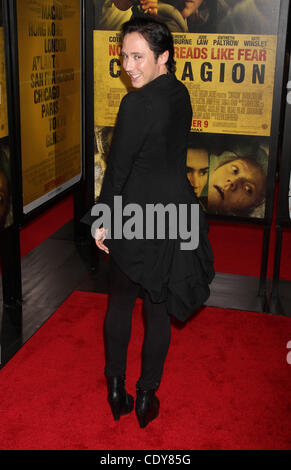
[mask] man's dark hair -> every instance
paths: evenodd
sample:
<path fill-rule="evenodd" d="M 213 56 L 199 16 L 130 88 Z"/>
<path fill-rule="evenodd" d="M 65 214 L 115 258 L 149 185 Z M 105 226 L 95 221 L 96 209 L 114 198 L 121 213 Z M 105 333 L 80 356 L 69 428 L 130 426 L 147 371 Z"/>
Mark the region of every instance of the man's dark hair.
<path fill-rule="evenodd" d="M 173 38 L 170 31 L 167 26 L 163 23 L 156 21 L 152 19 L 145 18 L 141 18 L 137 17 L 130 20 L 122 25 L 122 34 L 123 38 L 126 34 L 137 32 L 142 35 L 147 42 L 154 55 L 156 61 L 159 56 L 166 51 L 169 51 L 169 58 L 166 64 L 169 73 L 175 73 L 176 69 L 176 63 L 174 59 L 174 51 Z"/>

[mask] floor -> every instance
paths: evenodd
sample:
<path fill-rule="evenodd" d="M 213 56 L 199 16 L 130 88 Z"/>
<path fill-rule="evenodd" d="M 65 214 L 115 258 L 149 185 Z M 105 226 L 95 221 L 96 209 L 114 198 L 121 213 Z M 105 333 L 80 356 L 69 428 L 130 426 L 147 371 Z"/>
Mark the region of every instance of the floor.
<path fill-rule="evenodd" d="M 23 299 L 22 306 L 12 309 L 4 308 L 0 314 L 1 335 L 0 342 L 0 368 L 6 364 L 23 344 L 32 336 L 59 307 L 74 290 L 79 290 L 108 293 L 108 264 L 105 256 L 101 255 L 97 256 L 97 251 L 89 238 L 76 246 L 74 239 L 72 220 L 22 258 L 22 283 Z M 258 297 L 259 281 L 256 277 L 217 273 L 211 287 L 211 295 L 206 304 L 211 306 L 259 312 L 263 312 L 269 303 L 269 310 L 274 314 L 291 316 L 291 295 L 290 282 L 282 281 L 279 287 L 280 296 L 270 302 L 265 298 Z M 2 287 L 0 287 L 0 300 L 2 305 Z M 267 286 L 267 292 L 271 291 L 269 280 Z"/>

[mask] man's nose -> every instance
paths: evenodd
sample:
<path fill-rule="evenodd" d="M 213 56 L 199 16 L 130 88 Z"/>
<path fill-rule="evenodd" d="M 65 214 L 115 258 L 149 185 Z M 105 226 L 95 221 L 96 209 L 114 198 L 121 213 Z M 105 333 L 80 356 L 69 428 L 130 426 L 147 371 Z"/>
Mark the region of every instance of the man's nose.
<path fill-rule="evenodd" d="M 198 188 L 199 186 L 199 178 L 196 172 L 193 172 L 191 176 L 192 182 L 193 187 Z"/>
<path fill-rule="evenodd" d="M 128 72 L 132 70 L 133 68 L 133 61 L 129 58 L 125 59 L 124 59 L 123 63 L 123 67 L 126 72 Z"/>
<path fill-rule="evenodd" d="M 237 181 L 235 180 L 228 179 L 225 184 L 224 186 L 224 190 L 226 191 L 230 190 L 228 191 L 235 191 L 237 188 Z"/>

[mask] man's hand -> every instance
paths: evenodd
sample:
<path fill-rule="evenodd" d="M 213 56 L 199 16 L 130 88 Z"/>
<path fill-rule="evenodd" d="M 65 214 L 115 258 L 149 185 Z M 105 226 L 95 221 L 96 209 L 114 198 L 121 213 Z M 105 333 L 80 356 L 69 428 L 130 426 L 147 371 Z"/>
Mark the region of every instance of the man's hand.
<path fill-rule="evenodd" d="M 158 11 L 158 0 L 140 0 L 141 5 L 143 10 L 146 12 L 146 11 L 152 15 L 157 15 Z"/>
<path fill-rule="evenodd" d="M 148 13 L 152 15 L 157 15 L 158 11 L 158 0 L 140 0 L 141 5 L 143 10 Z M 129 9 L 137 0 L 113 0 L 115 6 L 119 9 L 125 11 Z"/>
<path fill-rule="evenodd" d="M 103 251 L 107 254 L 109 254 L 109 249 L 103 243 L 106 237 L 106 235 L 108 232 L 108 230 L 104 228 L 97 228 L 95 232 L 95 242 L 98 248 Z"/>

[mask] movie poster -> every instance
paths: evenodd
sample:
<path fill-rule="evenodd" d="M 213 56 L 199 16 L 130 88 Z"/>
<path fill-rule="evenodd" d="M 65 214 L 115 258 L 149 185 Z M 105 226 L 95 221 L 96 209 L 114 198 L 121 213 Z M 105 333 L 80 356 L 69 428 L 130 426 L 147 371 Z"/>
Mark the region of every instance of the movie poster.
<path fill-rule="evenodd" d="M 286 70 L 288 67 L 288 77 L 286 85 L 286 105 L 284 113 L 284 123 L 282 135 L 283 136 L 280 154 L 280 162 L 279 185 L 278 198 L 276 216 L 276 224 L 290 227 L 291 223 L 291 160 L 290 156 L 291 152 L 291 136 L 290 132 L 291 106 L 291 66 L 290 55 L 288 52 L 286 59 Z"/>
<path fill-rule="evenodd" d="M 173 34 L 177 69 L 176 76 L 189 90 L 193 111 L 193 117 L 187 157 L 187 175 L 206 212 L 219 215 L 264 218 L 270 140 L 280 1 L 262 0 L 197 0 L 190 2 L 183 0 L 146 0 L 142 2 L 133 0 L 95 0 L 94 58 L 95 164 L 95 197 L 99 195 L 120 100 L 130 89 L 128 78 L 122 69 L 120 29 L 123 22 L 134 16 L 151 16 L 166 23 Z"/>
<path fill-rule="evenodd" d="M 11 178 L 10 159 L 8 129 L 8 114 L 7 103 L 6 72 L 4 38 L 4 31 L 2 17 L 2 2 L 0 2 L 0 231 L 1 231 L 9 226 L 13 223 L 12 202 L 11 189 Z"/>
<path fill-rule="evenodd" d="M 23 192 L 24 213 L 28 213 L 52 197 L 76 183 L 81 177 L 81 87 L 80 79 L 81 61 L 81 35 L 80 0 L 17 0 L 18 56 L 19 62 L 20 113 Z"/>

